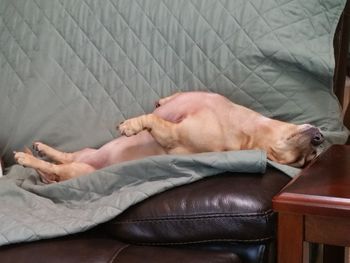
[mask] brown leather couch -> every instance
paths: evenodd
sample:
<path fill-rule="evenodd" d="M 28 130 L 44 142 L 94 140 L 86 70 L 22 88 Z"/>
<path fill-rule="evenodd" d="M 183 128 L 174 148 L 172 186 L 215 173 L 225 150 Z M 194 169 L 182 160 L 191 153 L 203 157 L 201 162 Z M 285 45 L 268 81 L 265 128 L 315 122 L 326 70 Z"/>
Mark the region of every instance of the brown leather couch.
<path fill-rule="evenodd" d="M 0 248 L 0 263 L 36 262 L 143 262 L 177 262 L 275 262 L 276 216 L 272 210 L 271 200 L 291 179 L 273 168 L 268 168 L 266 174 L 251 174 L 229 173 L 222 174 L 170 190 L 152 197 L 141 203 L 136 205 L 111 221 L 87 232 L 67 237 L 13 245 Z M 335 40 L 336 60 L 335 91 L 342 102 L 347 52 L 347 38 L 349 29 L 348 6 L 339 24 Z"/>
<path fill-rule="evenodd" d="M 271 208 L 272 197 L 289 181 L 289 177 L 274 169 L 269 168 L 266 174 L 241 174 L 227 173 L 204 179 L 197 182 L 170 190 L 150 198 L 128 210 L 113 220 L 86 233 L 68 237 L 15 245 L 4 247 L 0 250 L 0 262 L 170 262 L 269 262 L 275 253 L 274 244 L 276 217 Z"/>

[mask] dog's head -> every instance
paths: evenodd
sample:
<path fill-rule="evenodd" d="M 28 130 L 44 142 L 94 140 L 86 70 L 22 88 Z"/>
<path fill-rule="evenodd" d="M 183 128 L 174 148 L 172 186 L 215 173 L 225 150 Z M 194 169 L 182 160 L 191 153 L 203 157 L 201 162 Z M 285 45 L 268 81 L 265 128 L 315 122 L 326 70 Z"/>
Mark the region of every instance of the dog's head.
<path fill-rule="evenodd" d="M 302 167 L 316 157 L 316 146 L 320 145 L 324 140 L 323 136 L 319 129 L 311 125 L 307 124 L 301 125 L 289 125 L 279 131 L 278 140 L 272 145 L 268 154 L 269 158 L 274 161 L 284 164 L 287 164 L 296 167 Z"/>

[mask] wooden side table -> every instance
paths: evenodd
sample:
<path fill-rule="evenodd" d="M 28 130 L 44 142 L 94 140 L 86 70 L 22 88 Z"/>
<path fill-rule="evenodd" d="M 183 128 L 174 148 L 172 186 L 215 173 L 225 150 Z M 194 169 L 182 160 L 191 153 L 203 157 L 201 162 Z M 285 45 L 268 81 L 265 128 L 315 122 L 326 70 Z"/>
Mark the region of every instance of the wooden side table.
<path fill-rule="evenodd" d="M 330 245 L 350 247 L 350 146 L 338 145 L 334 145 L 321 155 L 309 166 L 302 171 L 300 175 L 291 181 L 273 200 L 273 208 L 278 214 L 278 263 L 298 263 L 303 261 L 303 241 Z M 331 262 L 336 263 L 341 261 L 333 259 Z"/>

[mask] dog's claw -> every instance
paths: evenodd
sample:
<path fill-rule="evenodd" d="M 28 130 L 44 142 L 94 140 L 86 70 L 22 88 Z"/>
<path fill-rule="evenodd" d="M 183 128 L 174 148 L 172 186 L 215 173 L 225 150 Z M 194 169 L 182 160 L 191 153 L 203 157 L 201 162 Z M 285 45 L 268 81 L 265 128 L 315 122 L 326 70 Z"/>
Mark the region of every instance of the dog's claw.
<path fill-rule="evenodd" d="M 39 144 L 38 142 L 34 142 L 32 145 L 33 150 L 36 152 L 37 156 L 41 157 L 45 156 L 43 154 L 39 149 Z"/>
<path fill-rule="evenodd" d="M 123 121 L 119 123 L 116 127 L 117 130 L 119 130 L 120 126 L 125 122 Z"/>
<path fill-rule="evenodd" d="M 33 150 L 38 151 L 38 142 L 37 144 L 36 142 L 32 144 L 32 146 Z"/>
<path fill-rule="evenodd" d="M 45 157 L 46 155 L 43 149 L 39 149 L 39 147 L 41 143 L 39 142 L 34 142 L 32 145 L 33 150 L 36 152 L 36 156 L 39 156 L 41 158 Z"/>

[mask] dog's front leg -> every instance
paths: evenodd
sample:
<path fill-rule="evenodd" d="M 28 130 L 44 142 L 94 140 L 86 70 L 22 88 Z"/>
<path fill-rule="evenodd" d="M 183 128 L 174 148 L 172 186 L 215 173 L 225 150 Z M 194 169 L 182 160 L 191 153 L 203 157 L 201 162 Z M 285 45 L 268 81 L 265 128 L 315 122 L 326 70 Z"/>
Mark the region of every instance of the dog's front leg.
<path fill-rule="evenodd" d="M 120 124 L 118 128 L 122 135 L 131 136 L 136 134 L 144 130 L 149 131 L 156 141 L 164 148 L 169 150 L 175 148 L 178 144 L 178 133 L 177 128 L 178 124 L 167 121 L 153 114 L 144 115 L 127 120 Z"/>
<path fill-rule="evenodd" d="M 121 134 L 126 136 L 129 137 L 137 134 L 148 127 L 149 126 L 150 118 L 148 115 L 141 115 L 141 116 L 133 118 L 126 120 L 119 124 L 118 128 Z"/>

